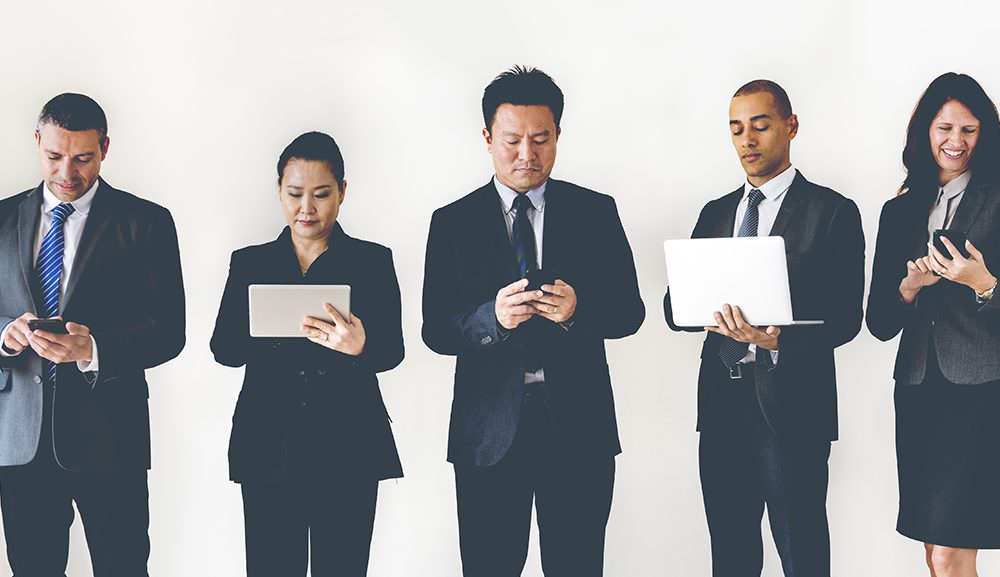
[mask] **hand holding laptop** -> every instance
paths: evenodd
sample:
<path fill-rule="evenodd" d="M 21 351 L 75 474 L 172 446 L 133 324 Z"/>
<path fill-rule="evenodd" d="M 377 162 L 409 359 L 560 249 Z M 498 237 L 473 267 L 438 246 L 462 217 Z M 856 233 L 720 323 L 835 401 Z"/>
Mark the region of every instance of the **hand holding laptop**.
<path fill-rule="evenodd" d="M 731 306 L 727 303 L 723 305 L 723 310 L 713 313 L 719 326 L 706 326 L 705 330 L 716 333 L 740 342 L 752 344 L 760 348 L 771 350 L 778 350 L 778 340 L 781 330 L 778 326 L 769 326 L 762 330 L 746 321 L 739 306 Z"/>
<path fill-rule="evenodd" d="M 350 313 L 350 320 L 346 320 L 330 303 L 324 303 L 324 309 L 332 322 L 328 322 L 311 316 L 306 316 L 300 329 L 311 342 L 351 356 L 358 356 L 363 352 L 366 339 L 365 330 L 361 319 Z"/>

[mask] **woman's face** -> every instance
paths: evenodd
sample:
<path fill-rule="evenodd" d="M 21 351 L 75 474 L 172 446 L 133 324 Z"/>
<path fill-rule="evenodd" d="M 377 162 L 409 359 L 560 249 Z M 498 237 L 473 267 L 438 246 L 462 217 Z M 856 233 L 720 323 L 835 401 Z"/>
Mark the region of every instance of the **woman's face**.
<path fill-rule="evenodd" d="M 952 180 L 966 171 L 976 146 L 979 136 L 980 122 L 966 106 L 957 100 L 950 100 L 945 103 L 931 122 L 930 131 L 930 144 L 933 155 L 939 167 L 940 183 L 944 184 Z"/>
<path fill-rule="evenodd" d="M 343 186 L 339 187 L 336 179 L 326 162 L 293 158 L 287 163 L 279 187 L 279 196 L 284 211 L 286 222 L 295 236 L 302 239 L 313 240 L 327 238 L 335 224 L 346 192 L 347 182 L 343 181 Z"/>

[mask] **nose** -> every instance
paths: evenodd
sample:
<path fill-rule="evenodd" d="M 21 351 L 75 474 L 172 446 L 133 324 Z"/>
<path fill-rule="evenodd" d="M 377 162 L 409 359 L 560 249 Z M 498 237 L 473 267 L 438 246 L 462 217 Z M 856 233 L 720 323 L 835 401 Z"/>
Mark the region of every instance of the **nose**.
<path fill-rule="evenodd" d="M 523 161 L 529 161 L 533 159 L 534 155 L 534 146 L 531 140 L 527 138 L 522 140 L 518 147 L 518 160 Z"/>
<path fill-rule="evenodd" d="M 57 176 L 60 182 L 67 183 L 73 181 L 76 175 L 76 172 L 73 168 L 72 161 L 68 158 L 64 158 L 57 166 Z"/>
<path fill-rule="evenodd" d="M 757 138 L 753 133 L 753 131 L 747 130 L 745 132 L 741 143 L 744 148 L 755 148 L 758 144 Z"/>
<path fill-rule="evenodd" d="M 315 210 L 314 201 L 311 194 L 303 194 L 300 207 L 300 211 L 306 214 L 311 214 Z"/>

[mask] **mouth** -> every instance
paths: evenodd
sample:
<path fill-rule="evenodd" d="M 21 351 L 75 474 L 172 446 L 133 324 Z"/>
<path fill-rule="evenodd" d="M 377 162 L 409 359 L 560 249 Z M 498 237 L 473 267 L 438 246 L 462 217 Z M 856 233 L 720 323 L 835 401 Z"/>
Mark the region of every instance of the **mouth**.
<path fill-rule="evenodd" d="M 66 191 L 68 192 L 73 191 L 79 189 L 82 183 L 69 183 L 67 184 L 55 182 L 55 186 L 62 191 Z"/>
<path fill-rule="evenodd" d="M 539 169 L 532 167 L 520 167 L 515 169 L 516 172 L 537 172 L 540 170 Z"/>
<path fill-rule="evenodd" d="M 761 157 L 761 153 L 747 153 L 742 155 L 742 159 L 748 162 L 753 162 L 757 160 Z"/>
<path fill-rule="evenodd" d="M 308 227 L 311 226 L 318 224 L 319 221 L 315 220 L 300 220 L 302 219 L 295 221 L 300 225 Z"/>
<path fill-rule="evenodd" d="M 942 148 L 941 151 L 947 158 L 956 159 L 960 158 L 967 152 L 963 150 L 959 150 Z"/>

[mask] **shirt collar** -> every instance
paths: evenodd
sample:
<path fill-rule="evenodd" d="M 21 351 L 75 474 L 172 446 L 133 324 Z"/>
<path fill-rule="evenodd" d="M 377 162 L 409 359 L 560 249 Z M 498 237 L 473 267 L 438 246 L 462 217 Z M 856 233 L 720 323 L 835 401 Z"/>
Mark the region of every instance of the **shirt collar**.
<path fill-rule="evenodd" d="M 100 183 L 99 178 L 90 189 L 82 196 L 76 200 L 71 202 L 74 208 L 74 214 L 79 214 L 85 216 L 89 213 L 96 191 Z M 48 188 L 47 183 L 43 183 L 43 212 L 50 213 L 54 208 L 63 202 Z"/>
<path fill-rule="evenodd" d="M 496 189 L 500 197 L 503 208 L 505 213 L 509 213 L 513 208 L 513 203 L 516 197 L 520 194 L 504 184 L 495 176 L 493 180 Z M 547 181 L 540 186 L 525 193 L 531 202 L 535 210 L 543 213 L 545 201 L 544 195 Z"/>
<path fill-rule="evenodd" d="M 791 166 L 784 171 L 771 179 L 759 187 L 755 187 L 747 181 L 744 186 L 744 198 L 748 197 L 751 190 L 756 188 L 764 195 L 765 199 L 774 201 L 781 197 L 790 187 L 795 177 L 796 173 L 795 168 Z"/>
<path fill-rule="evenodd" d="M 967 170 L 959 176 L 948 183 L 939 189 L 939 198 L 947 199 L 950 200 L 965 191 L 971 179 L 972 175 L 971 171 Z"/>

